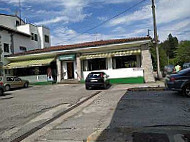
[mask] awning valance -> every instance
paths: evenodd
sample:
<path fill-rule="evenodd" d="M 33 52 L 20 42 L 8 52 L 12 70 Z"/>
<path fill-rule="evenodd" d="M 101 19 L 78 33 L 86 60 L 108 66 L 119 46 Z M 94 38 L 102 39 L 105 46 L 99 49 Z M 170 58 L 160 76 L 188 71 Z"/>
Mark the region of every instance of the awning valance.
<path fill-rule="evenodd" d="M 116 52 L 102 53 L 97 54 L 83 55 L 79 58 L 82 60 L 89 59 L 101 58 L 105 58 L 117 56 L 121 56 L 134 55 L 138 55 L 142 52 L 141 51 L 139 48 L 138 50 L 134 50 L 120 51 Z"/>
<path fill-rule="evenodd" d="M 38 59 L 32 60 L 20 61 L 12 62 L 4 66 L 5 69 L 9 69 L 20 68 L 32 67 L 37 66 L 43 66 L 48 65 L 55 59 L 53 58 L 47 58 L 45 59 Z"/>

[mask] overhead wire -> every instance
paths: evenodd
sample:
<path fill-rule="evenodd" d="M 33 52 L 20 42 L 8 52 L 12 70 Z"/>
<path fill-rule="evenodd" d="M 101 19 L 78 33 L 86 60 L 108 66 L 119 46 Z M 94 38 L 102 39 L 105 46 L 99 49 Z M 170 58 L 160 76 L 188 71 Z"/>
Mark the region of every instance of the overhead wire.
<path fill-rule="evenodd" d="M 69 39 L 66 40 L 69 41 L 77 37 L 89 32 L 90 31 L 91 31 L 103 25 L 109 21 L 112 21 L 110 20 L 114 19 L 119 16 L 134 8 L 146 1 L 147 0 L 141 0 L 141 1 L 129 7 L 125 10 L 110 18 L 102 22 L 87 30 L 83 32 L 78 34 L 78 35 L 73 37 Z M 59 42 L 61 43 L 56 43 L 59 44 L 64 42 Z"/>

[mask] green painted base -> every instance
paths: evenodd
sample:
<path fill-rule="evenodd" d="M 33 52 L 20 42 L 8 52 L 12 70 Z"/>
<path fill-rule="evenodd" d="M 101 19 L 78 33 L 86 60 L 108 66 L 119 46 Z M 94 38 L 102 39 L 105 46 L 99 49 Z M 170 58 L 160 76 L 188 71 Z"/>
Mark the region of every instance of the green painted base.
<path fill-rule="evenodd" d="M 129 78 L 119 78 L 109 79 L 110 83 L 113 84 L 131 84 L 144 83 L 144 77 L 133 77 Z M 80 82 L 81 83 L 85 83 L 85 80 L 81 79 Z"/>
<path fill-rule="evenodd" d="M 144 78 L 142 77 L 133 77 L 129 78 L 120 78 L 110 79 L 110 83 L 113 84 L 133 84 L 140 83 L 144 83 Z"/>
<path fill-rule="evenodd" d="M 30 85 L 51 85 L 56 83 L 53 82 L 33 82 L 35 83 L 30 83 Z"/>

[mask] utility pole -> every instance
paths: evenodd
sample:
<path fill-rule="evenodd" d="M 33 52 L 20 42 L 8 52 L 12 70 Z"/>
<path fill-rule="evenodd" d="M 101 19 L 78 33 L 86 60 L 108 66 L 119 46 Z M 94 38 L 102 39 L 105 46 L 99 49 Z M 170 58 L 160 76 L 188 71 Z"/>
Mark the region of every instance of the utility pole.
<path fill-rule="evenodd" d="M 155 46 L 156 50 L 157 64 L 157 75 L 158 79 L 161 79 L 162 77 L 162 75 L 160 71 L 160 63 L 159 56 L 158 41 L 157 29 L 156 20 L 155 8 L 155 4 L 154 0 L 152 0 L 152 9 L 153 19 L 154 33 L 154 38 L 153 43 Z"/>

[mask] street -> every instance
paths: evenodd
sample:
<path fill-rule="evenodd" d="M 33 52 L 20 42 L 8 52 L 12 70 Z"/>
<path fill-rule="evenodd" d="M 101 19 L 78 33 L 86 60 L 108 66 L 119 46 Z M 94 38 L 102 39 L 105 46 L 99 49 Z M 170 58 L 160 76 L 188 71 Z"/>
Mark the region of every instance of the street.
<path fill-rule="evenodd" d="M 46 141 L 51 142 L 55 141 L 70 142 L 80 142 L 88 140 L 89 141 L 124 141 L 133 142 L 131 141 L 140 142 L 139 139 L 145 137 L 144 133 L 155 133 L 157 137 L 163 138 L 163 142 L 165 142 L 172 139 L 175 142 L 185 142 L 181 135 L 186 133 L 188 138 L 190 130 L 190 104 L 189 99 L 174 92 L 170 91 L 127 91 L 127 88 L 134 87 L 146 87 L 146 84 L 136 85 L 114 85 L 106 90 L 90 90 L 88 91 L 84 89 L 84 84 L 77 84 L 63 85 L 59 85 L 36 86 L 25 89 L 14 90 L 6 93 L 6 96 L 0 97 L 0 141 L 9 141 L 13 140 L 20 135 L 22 135 L 32 128 L 41 124 L 57 114 L 61 111 L 68 109 L 72 105 L 97 92 L 100 91 L 96 98 L 93 99 L 92 102 L 75 112 L 69 117 L 65 118 L 43 134 L 37 134 L 40 132 L 36 131 L 33 135 L 37 136 L 33 141 L 40 141 L 38 142 Z M 168 135 L 159 136 L 159 133 Z M 149 84 L 149 86 L 155 86 L 150 84 Z"/>

